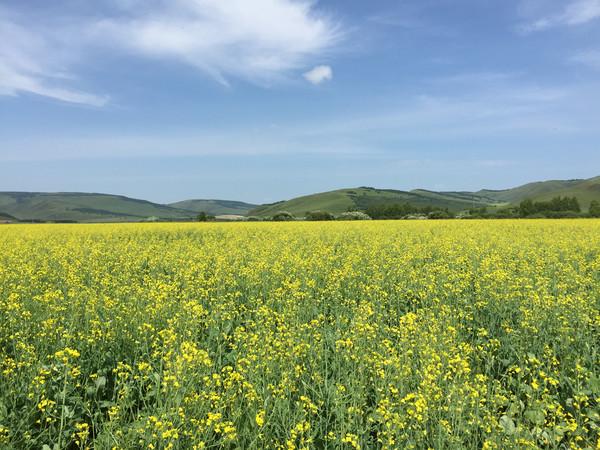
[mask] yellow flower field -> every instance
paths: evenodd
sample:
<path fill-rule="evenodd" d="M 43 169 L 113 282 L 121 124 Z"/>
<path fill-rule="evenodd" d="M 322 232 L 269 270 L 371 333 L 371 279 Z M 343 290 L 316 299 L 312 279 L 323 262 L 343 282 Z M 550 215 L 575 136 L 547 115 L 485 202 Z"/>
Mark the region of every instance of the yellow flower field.
<path fill-rule="evenodd" d="M 0 449 L 74 449 L 347 448 L 484 449 L 539 448 L 599 448 L 600 347 L 600 220 L 556 221 L 463 221 L 201 224 L 38 225 L 3 226 L 0 233 Z"/>

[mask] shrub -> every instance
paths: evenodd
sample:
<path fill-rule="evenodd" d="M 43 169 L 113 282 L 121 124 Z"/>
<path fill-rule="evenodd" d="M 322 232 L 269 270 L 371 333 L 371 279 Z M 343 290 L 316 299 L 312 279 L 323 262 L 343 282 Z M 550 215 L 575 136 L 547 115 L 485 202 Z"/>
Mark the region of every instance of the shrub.
<path fill-rule="evenodd" d="M 582 216 L 579 212 L 573 211 L 549 211 L 544 214 L 548 218 L 558 219 L 573 218 L 578 218 Z"/>
<path fill-rule="evenodd" d="M 530 219 L 544 219 L 548 217 L 543 213 L 535 213 L 527 216 L 526 217 Z"/>
<path fill-rule="evenodd" d="M 327 221 L 334 220 L 335 218 L 331 213 L 324 211 L 314 211 L 310 212 L 306 212 L 306 220 L 313 221 Z"/>
<path fill-rule="evenodd" d="M 291 221 L 295 220 L 295 217 L 290 213 L 286 211 L 281 211 L 277 213 L 270 219 L 273 221 Z"/>
<path fill-rule="evenodd" d="M 207 222 L 209 219 L 209 217 L 207 213 L 203 211 L 201 211 L 197 216 L 197 221 L 200 222 Z"/>
<path fill-rule="evenodd" d="M 370 216 L 362 212 L 358 211 L 354 211 L 352 212 L 347 212 L 340 214 L 337 218 L 337 220 L 372 220 Z"/>
<path fill-rule="evenodd" d="M 428 214 L 428 218 L 431 219 L 450 219 L 454 217 L 450 212 L 443 210 L 436 210 L 438 211 L 433 211 Z"/>

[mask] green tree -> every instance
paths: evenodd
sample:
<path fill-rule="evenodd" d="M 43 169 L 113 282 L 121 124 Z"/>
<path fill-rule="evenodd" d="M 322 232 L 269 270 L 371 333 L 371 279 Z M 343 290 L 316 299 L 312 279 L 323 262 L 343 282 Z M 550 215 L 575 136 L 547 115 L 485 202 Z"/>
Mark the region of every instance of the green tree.
<path fill-rule="evenodd" d="M 291 221 L 295 220 L 295 217 L 290 213 L 286 211 L 280 211 L 272 217 L 272 221 Z"/>
<path fill-rule="evenodd" d="M 429 213 L 428 216 L 429 219 L 438 219 L 436 220 L 443 219 L 450 219 L 454 217 L 449 211 L 445 210 L 437 210 Z"/>
<path fill-rule="evenodd" d="M 312 211 L 306 213 L 306 220 L 313 221 L 327 221 L 334 220 L 335 218 L 331 213 L 324 211 Z"/>
<path fill-rule="evenodd" d="M 589 214 L 591 217 L 600 218 L 600 202 L 599 202 L 595 200 L 591 202 L 589 209 Z"/>
<path fill-rule="evenodd" d="M 520 203 L 519 208 L 519 212 L 521 216 L 522 217 L 526 217 L 532 215 L 536 213 L 536 207 L 531 199 L 525 199 Z"/>
<path fill-rule="evenodd" d="M 351 220 L 372 220 L 372 219 L 369 215 L 359 211 L 356 211 L 352 212 L 347 212 L 340 214 L 337 218 L 337 220 L 342 220 L 346 221 Z"/>

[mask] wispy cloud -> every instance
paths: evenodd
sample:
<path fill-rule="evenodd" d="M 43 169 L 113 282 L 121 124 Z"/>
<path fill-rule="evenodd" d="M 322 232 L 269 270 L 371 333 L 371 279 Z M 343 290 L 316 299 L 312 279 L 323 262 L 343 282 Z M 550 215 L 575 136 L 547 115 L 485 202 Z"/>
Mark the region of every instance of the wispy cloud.
<path fill-rule="evenodd" d="M 306 125 L 304 133 L 311 136 L 317 142 L 325 137 L 330 140 L 341 136 L 350 141 L 368 136 L 368 147 L 375 149 L 378 135 L 404 142 L 437 142 L 444 147 L 457 140 L 483 138 L 491 142 L 500 139 L 546 139 L 550 136 L 571 136 L 595 134 L 600 117 L 595 107 L 599 98 L 597 85 L 540 86 L 516 80 L 497 85 L 469 85 L 467 89 L 452 82 L 453 89 L 448 89 L 444 86 L 430 85 L 429 92 L 408 98 L 398 99 L 398 106 L 383 108 L 369 114 L 358 114 L 328 122 L 324 120 L 312 127 Z"/>
<path fill-rule="evenodd" d="M 385 10 L 367 17 L 367 21 L 379 27 L 389 27 L 403 30 L 412 34 L 417 34 L 441 38 L 455 38 L 459 31 L 445 24 L 441 24 L 431 20 L 430 11 L 439 7 L 439 3 L 421 1 L 419 2 L 397 2 L 392 9 Z"/>
<path fill-rule="evenodd" d="M 92 16 L 80 10 L 57 9 L 62 12 L 56 16 L 35 15 L 35 19 L 0 6 L 0 95 L 36 94 L 65 102 L 101 107 L 108 102 L 108 97 L 76 89 L 77 81 L 75 66 L 83 64 L 102 65 L 101 53 L 94 50 L 101 48 L 111 54 L 120 52 L 140 57 L 183 64 L 199 70 L 226 86 L 233 77 L 264 85 L 279 81 L 310 66 L 313 59 L 330 51 L 342 40 L 341 26 L 331 18 L 317 11 L 313 0 L 157 0 L 98 0 L 100 7 Z"/>
<path fill-rule="evenodd" d="M 141 56 L 180 62 L 194 67 L 206 73 L 223 84 L 228 84 L 228 77 L 237 77 L 260 83 L 268 83 L 278 79 L 291 71 L 303 68 L 311 59 L 332 49 L 341 39 L 342 33 L 339 25 L 330 18 L 317 12 L 312 1 L 296 0 L 178 0 L 153 0 L 149 2 L 130 1 L 124 2 L 124 13 L 117 17 L 106 18 L 97 22 L 94 27 L 96 35 L 116 46 Z"/>
<path fill-rule="evenodd" d="M 563 139 L 574 143 L 583 136 L 597 136 L 597 124 L 600 119 L 596 106 L 600 100 L 598 84 L 563 86 L 541 86 L 525 84 L 518 80 L 501 86 L 481 86 L 468 89 L 455 85 L 450 93 L 446 88 L 440 93 L 431 85 L 431 91 L 424 94 L 389 99 L 386 106 L 364 105 L 345 115 L 325 115 L 275 127 L 258 122 L 249 127 L 236 127 L 235 133 L 227 133 L 211 128 L 165 132 L 157 129 L 127 135 L 111 133 L 77 136 L 34 136 L 30 138 L 4 139 L 0 161 L 62 159 L 199 156 L 267 156 L 280 157 L 284 155 L 343 155 L 348 158 L 352 157 L 399 154 L 412 147 L 432 146 L 445 150 L 455 145 L 462 146 L 470 142 L 485 141 L 485 145 L 522 145 L 546 148 L 549 139 Z"/>
<path fill-rule="evenodd" d="M 600 18 L 600 0 L 569 0 L 561 4 L 563 8 L 523 24 L 518 28 L 522 33 L 529 33 L 539 31 L 555 27 L 564 26 L 575 26 L 584 24 Z"/>
<path fill-rule="evenodd" d="M 438 84 L 459 84 L 480 85 L 485 84 L 485 85 L 501 83 L 512 80 L 519 76 L 519 73 L 509 72 L 499 72 L 486 71 L 482 72 L 471 72 L 440 76 L 432 79 L 431 82 Z"/>
<path fill-rule="evenodd" d="M 64 68 L 65 59 L 61 53 L 60 44 L 48 36 L 36 33 L 31 27 L 26 27 L 18 23 L 16 18 L 11 17 L 4 11 L 0 9 L 0 95 L 16 96 L 21 93 L 30 93 L 51 98 L 65 102 L 89 105 L 97 107 L 105 105 L 109 99 L 105 96 L 101 96 L 77 90 L 68 86 L 72 77 Z"/>
<path fill-rule="evenodd" d="M 333 76 L 333 72 L 331 67 L 326 65 L 321 65 L 315 67 L 303 75 L 306 80 L 313 84 L 317 85 L 322 83 L 322 82 L 331 80 Z"/>
<path fill-rule="evenodd" d="M 600 70 L 600 50 L 585 50 L 587 51 L 582 51 L 576 54 L 571 58 L 571 62 L 582 64 L 590 67 L 594 69 Z"/>

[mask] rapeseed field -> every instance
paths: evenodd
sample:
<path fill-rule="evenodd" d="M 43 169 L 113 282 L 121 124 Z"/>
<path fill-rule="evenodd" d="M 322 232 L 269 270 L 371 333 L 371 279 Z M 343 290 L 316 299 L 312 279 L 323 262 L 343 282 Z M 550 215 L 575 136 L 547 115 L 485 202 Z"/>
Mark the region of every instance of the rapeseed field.
<path fill-rule="evenodd" d="M 311 223 L 55 225 L 14 225 L 0 228 L 0 448 L 13 449 L 334 449 L 452 449 L 599 448 L 600 340 L 600 221 L 540 221 L 455 221 Z"/>

